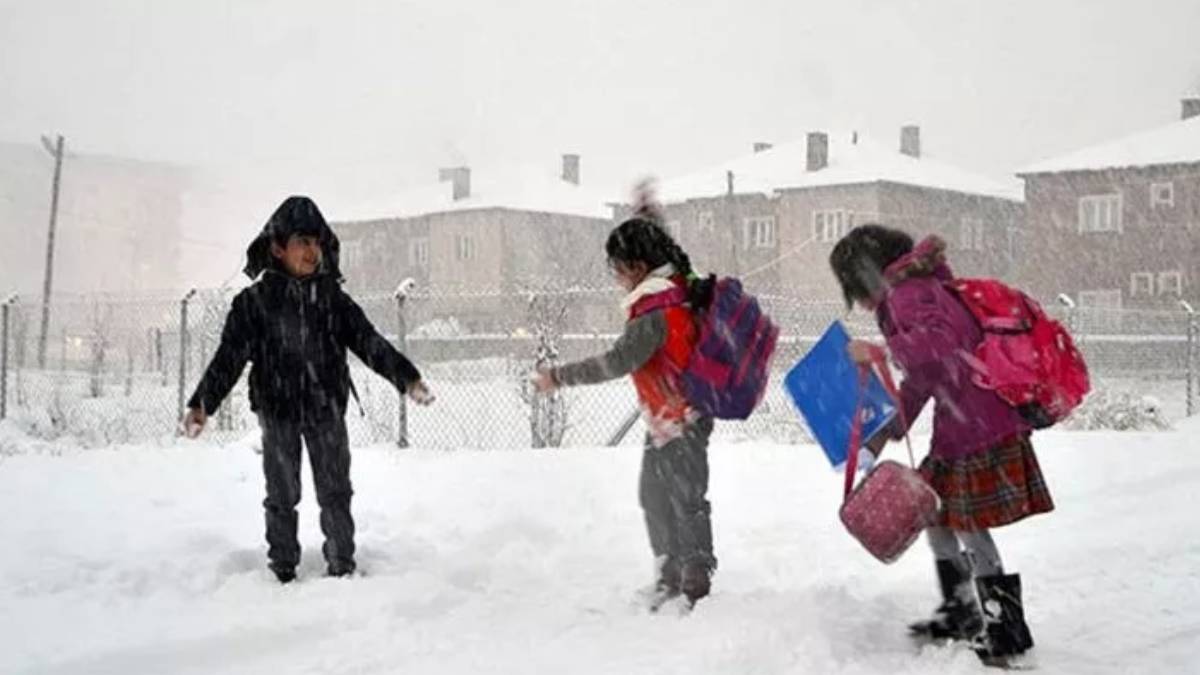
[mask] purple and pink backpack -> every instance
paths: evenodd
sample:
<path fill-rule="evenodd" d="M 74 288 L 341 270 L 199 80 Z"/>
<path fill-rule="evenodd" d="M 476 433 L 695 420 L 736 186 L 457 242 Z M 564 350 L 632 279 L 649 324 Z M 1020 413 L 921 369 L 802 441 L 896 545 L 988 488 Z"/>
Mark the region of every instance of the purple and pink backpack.
<path fill-rule="evenodd" d="M 678 373 L 684 395 L 697 412 L 714 418 L 743 420 L 749 417 L 765 395 L 771 361 L 779 334 L 779 328 L 762 310 L 756 298 L 744 292 L 740 280 L 726 277 L 715 281 L 711 303 L 705 308 L 693 309 L 698 329 L 698 339 L 687 365 Z M 687 304 L 687 288 L 679 287 L 646 299 L 646 303 L 638 303 L 641 311 Z"/>

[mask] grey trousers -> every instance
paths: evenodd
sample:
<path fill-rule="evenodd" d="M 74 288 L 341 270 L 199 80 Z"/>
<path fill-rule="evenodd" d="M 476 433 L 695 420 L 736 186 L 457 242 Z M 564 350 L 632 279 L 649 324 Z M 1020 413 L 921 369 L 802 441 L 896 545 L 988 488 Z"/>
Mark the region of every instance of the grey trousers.
<path fill-rule="evenodd" d="M 1003 574 L 1003 567 L 999 551 L 989 531 L 983 530 L 969 532 L 953 530 L 945 527 L 931 527 L 925 530 L 936 560 L 951 560 L 961 569 L 978 577 Z"/>
<path fill-rule="evenodd" d="M 683 435 L 660 447 L 653 447 L 648 436 L 644 447 L 639 487 L 639 501 L 643 510 L 651 547 L 655 557 L 668 559 L 679 565 L 690 563 L 699 564 L 711 570 L 716 568 L 716 559 L 713 553 L 712 532 L 710 516 L 711 506 L 707 498 L 709 475 L 707 452 L 709 438 L 713 429 L 713 420 L 704 418 L 685 426 Z"/>
<path fill-rule="evenodd" d="M 263 469 L 266 482 L 266 498 L 264 502 L 268 556 L 273 566 L 294 567 L 300 562 L 300 548 L 297 536 L 297 506 L 301 497 L 301 440 L 307 447 L 313 475 L 317 500 L 321 510 L 320 523 L 325 539 L 323 550 L 326 561 L 332 566 L 353 565 L 355 549 L 354 538 L 355 526 L 349 509 L 353 493 L 350 477 L 350 450 L 345 422 L 340 417 L 320 422 L 299 422 L 259 417 L 263 435 Z"/>

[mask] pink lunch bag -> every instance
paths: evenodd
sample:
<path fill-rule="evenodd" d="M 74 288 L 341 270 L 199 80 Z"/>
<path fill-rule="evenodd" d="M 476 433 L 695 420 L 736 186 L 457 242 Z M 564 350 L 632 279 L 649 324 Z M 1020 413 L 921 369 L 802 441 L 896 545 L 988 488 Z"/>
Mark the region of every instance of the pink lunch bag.
<path fill-rule="evenodd" d="M 908 549 L 925 528 L 937 522 L 939 499 L 936 493 L 913 467 L 912 447 L 906 433 L 910 463 L 908 467 L 894 461 L 884 461 L 877 464 L 857 486 L 853 486 L 861 440 L 861 413 L 855 412 L 845 473 L 844 501 L 839 511 L 840 518 L 847 530 L 875 557 L 885 563 L 894 562 Z M 874 365 L 893 398 L 899 400 L 883 351 L 879 350 L 873 356 Z M 860 365 L 860 397 L 865 388 L 870 366 Z M 908 427 L 902 416 L 901 423 Z"/>

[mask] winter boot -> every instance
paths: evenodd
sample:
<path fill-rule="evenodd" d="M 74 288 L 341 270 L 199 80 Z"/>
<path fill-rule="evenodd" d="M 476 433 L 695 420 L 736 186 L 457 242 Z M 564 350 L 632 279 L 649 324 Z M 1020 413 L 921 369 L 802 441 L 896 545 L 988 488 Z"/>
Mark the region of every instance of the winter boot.
<path fill-rule="evenodd" d="M 329 562 L 327 568 L 327 576 L 332 577 L 343 577 L 352 575 L 356 570 L 356 563 L 352 560 L 334 560 Z"/>
<path fill-rule="evenodd" d="M 985 628 L 975 651 L 986 664 L 1024 653 L 1034 645 L 1029 629 L 1024 618 L 1020 577 L 1016 574 L 1002 574 L 978 578 L 977 582 L 984 615 Z"/>
<path fill-rule="evenodd" d="M 936 567 L 942 598 L 942 602 L 929 619 L 908 625 L 911 634 L 916 637 L 938 640 L 970 640 L 980 633 L 984 625 L 970 575 L 961 564 L 953 560 L 936 560 Z"/>
<path fill-rule="evenodd" d="M 670 557 L 665 557 L 659 566 L 659 573 L 655 585 L 655 591 L 662 594 L 675 595 L 679 594 L 681 583 L 681 567 L 677 559 Z"/>
<path fill-rule="evenodd" d="M 692 604 L 709 594 L 711 586 L 711 568 L 705 563 L 694 561 L 689 561 L 683 565 L 680 584 L 680 590 Z"/>
<path fill-rule="evenodd" d="M 296 579 L 295 566 L 272 562 L 268 564 L 269 569 L 273 572 L 280 584 L 288 584 Z"/>

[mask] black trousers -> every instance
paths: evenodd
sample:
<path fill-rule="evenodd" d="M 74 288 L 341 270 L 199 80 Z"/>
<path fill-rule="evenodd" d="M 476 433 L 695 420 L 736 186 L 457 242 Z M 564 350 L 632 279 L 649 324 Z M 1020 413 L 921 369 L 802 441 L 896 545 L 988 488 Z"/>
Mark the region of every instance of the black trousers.
<path fill-rule="evenodd" d="M 709 479 L 707 449 L 714 422 L 710 419 L 702 419 L 685 426 L 683 435 L 670 441 L 661 447 L 653 447 L 648 436 L 644 447 L 639 488 L 639 501 L 643 510 L 651 547 L 656 557 L 665 557 L 677 564 L 696 563 L 715 570 L 716 559 L 713 553 L 712 530 L 710 517 L 711 507 L 706 497 Z"/>
<path fill-rule="evenodd" d="M 353 491 L 350 479 L 350 454 L 348 436 L 344 420 L 340 417 L 318 422 L 302 422 L 259 417 L 263 435 L 263 469 L 266 482 L 265 517 L 269 559 L 275 567 L 294 567 L 300 562 L 300 548 L 297 535 L 298 524 L 296 507 L 301 499 L 301 440 L 308 449 L 318 503 L 320 507 L 320 525 L 325 538 L 323 549 L 325 559 L 331 568 L 353 568 L 355 548 L 354 541 L 355 527 L 350 508 Z"/>

